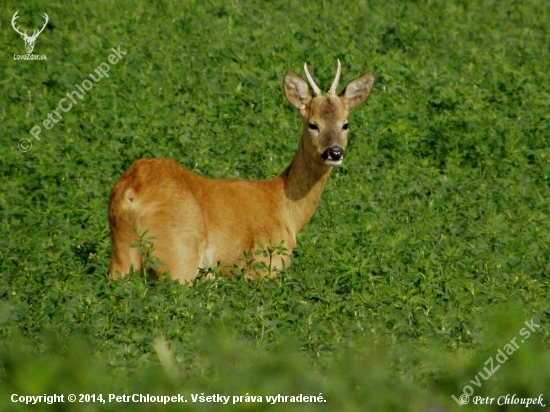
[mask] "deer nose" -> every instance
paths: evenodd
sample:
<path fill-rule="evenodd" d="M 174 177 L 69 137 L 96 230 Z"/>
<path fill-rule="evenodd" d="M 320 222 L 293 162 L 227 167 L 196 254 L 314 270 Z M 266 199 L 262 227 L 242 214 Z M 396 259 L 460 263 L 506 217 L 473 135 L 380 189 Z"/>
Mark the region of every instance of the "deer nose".
<path fill-rule="evenodd" d="M 345 153 L 344 149 L 340 146 L 336 145 L 326 149 L 321 156 L 324 160 L 337 161 L 339 161 L 343 159 L 345 155 Z"/>

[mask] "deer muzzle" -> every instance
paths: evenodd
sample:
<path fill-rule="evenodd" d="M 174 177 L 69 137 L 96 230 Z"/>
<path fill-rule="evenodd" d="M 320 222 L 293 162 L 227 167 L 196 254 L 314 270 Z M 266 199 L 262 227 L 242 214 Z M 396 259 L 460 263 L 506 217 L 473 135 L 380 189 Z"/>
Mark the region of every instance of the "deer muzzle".
<path fill-rule="evenodd" d="M 343 159 L 345 155 L 345 150 L 340 146 L 336 145 L 330 147 L 325 150 L 321 156 L 325 160 L 325 164 L 332 166 L 336 166 L 341 164 Z"/>

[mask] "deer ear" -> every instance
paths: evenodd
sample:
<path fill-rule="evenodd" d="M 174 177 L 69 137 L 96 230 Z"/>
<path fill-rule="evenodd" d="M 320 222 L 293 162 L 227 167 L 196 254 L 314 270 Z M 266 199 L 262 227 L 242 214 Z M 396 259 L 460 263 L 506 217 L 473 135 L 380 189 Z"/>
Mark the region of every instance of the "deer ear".
<path fill-rule="evenodd" d="M 304 110 L 311 100 L 312 98 L 309 89 L 308 85 L 298 74 L 291 70 L 288 70 L 285 76 L 284 81 L 284 89 L 285 95 L 288 101 L 295 107 L 299 110 Z"/>
<path fill-rule="evenodd" d="M 374 83 L 374 75 L 372 71 L 370 71 L 350 82 L 339 95 L 342 102 L 348 111 L 360 105 L 368 98 Z"/>

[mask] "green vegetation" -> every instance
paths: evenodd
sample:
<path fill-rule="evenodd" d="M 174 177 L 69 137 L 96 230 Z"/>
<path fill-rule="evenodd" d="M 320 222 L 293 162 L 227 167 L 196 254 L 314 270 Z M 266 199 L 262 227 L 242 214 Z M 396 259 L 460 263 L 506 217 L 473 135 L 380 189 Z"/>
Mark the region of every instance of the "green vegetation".
<path fill-rule="evenodd" d="M 1 9 L 3 57 L 0 61 L 0 144 L 0 409 L 14 411 L 64 410 L 379 411 L 525 410 L 524 406 L 472 405 L 460 406 L 454 401 L 468 384 L 477 396 L 543 397 L 550 407 L 550 81 L 550 9 L 546 0 L 373 2 L 344 0 L 339 2 L 267 1 L 50 2 L 32 0 L 23 4 L 5 4 Z M 301 125 L 283 95 L 282 80 L 287 68 L 300 72 L 305 60 L 320 87 L 329 88 L 338 58 L 343 62 L 341 86 L 369 69 L 378 78 L 368 102 L 350 115 L 350 144 L 344 165 L 334 169 L 316 214 L 300 236 L 290 267 L 273 279 L 213 278 L 189 287 L 164 278 L 154 282 L 137 273 L 117 282 L 107 276 L 110 248 L 106 208 L 111 187 L 126 168 L 139 157 L 171 157 L 192 171 L 210 177 L 268 178 L 282 172 L 294 155 Z M 57 393 L 183 395 L 189 403 L 158 406 L 142 403 L 26 405 L 9 401 L 12 395 L 49 395 Z M 55 124 L 47 131 L 42 121 L 119 46 L 127 54 Z M 49 25 L 36 41 L 34 53 L 48 55 L 45 61 L 15 61 L 12 54 L 25 54 L 24 43 L 7 23 L 18 9 L 21 28 L 38 28 L 44 11 L 50 16 Z M 494 358 L 514 337 L 519 347 L 491 377 L 473 384 L 490 356 Z M 193 404 L 190 394 L 263 396 L 263 403 Z M 266 395 L 320 395 L 326 402 L 267 405 Z M 540 326 L 527 339 L 520 333 L 531 319 Z M 23 154 L 17 142 L 29 138 L 33 149 Z M 34 125 L 42 126 L 39 142 L 28 133 Z"/>

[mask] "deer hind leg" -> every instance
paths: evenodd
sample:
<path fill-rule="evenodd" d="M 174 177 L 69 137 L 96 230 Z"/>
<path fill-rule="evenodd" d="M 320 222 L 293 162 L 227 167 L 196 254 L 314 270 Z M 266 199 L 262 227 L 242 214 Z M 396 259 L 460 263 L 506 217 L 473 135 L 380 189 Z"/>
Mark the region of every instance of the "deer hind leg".
<path fill-rule="evenodd" d="M 136 224 L 134 211 L 130 205 L 133 200 L 134 195 L 133 191 L 120 188 L 121 184 L 117 183 L 111 195 L 109 206 L 109 221 L 112 245 L 112 249 L 111 262 L 109 268 L 109 272 L 112 278 L 116 279 L 129 273 L 132 267 L 136 270 L 142 270 L 141 257 L 137 248 L 132 248 L 131 245 L 139 243 L 139 239 L 134 231 Z"/>
<path fill-rule="evenodd" d="M 163 263 L 154 270 L 147 268 L 150 276 L 155 277 L 156 273 L 170 272 L 172 278 L 181 282 L 189 281 L 196 277 L 200 264 L 202 244 L 201 239 L 197 234 L 189 233 L 178 233 L 167 225 L 155 225 L 147 219 L 140 219 L 139 227 L 147 231 L 145 236 L 153 245 L 152 255 Z M 114 279 L 119 278 L 118 271 L 122 275 L 127 274 L 132 266 L 136 270 L 142 270 L 142 257 L 137 248 L 132 248 L 131 244 L 138 244 L 139 240 L 129 220 L 126 225 L 119 221 L 116 236 L 112 236 L 112 258 L 109 272 Z M 124 225 L 124 229 L 119 228 Z"/>
<path fill-rule="evenodd" d="M 109 268 L 109 272 L 112 278 L 116 279 L 130 272 L 131 268 L 135 270 L 141 270 L 141 258 L 138 249 L 130 247 L 133 244 L 137 244 L 138 240 L 131 228 L 127 228 L 126 230 L 119 230 L 116 235 L 112 235 L 112 250 L 111 263 Z"/>
<path fill-rule="evenodd" d="M 183 239 L 163 237 L 158 237 L 153 240 L 155 247 L 154 256 L 158 258 L 163 264 L 157 268 L 157 272 L 170 272 L 171 279 L 178 280 L 183 283 L 193 280 L 197 275 L 201 260 L 200 245 L 198 239 L 188 238 Z"/>
<path fill-rule="evenodd" d="M 192 280 L 197 273 L 206 237 L 202 213 L 183 175 L 184 171 L 177 163 L 161 159 L 149 159 L 134 163 L 119 180 L 113 189 L 109 205 L 109 216 L 113 249 L 110 273 L 115 279 L 117 270 L 123 274 L 127 273 L 132 265 L 137 269 L 142 269 L 141 264 L 142 258 L 138 250 L 129 246 L 140 242 L 134 230 L 141 234 L 145 232 L 145 240 L 155 245 L 151 255 L 163 263 L 154 269 L 158 272 L 171 272 L 172 278 L 182 281 Z"/>
<path fill-rule="evenodd" d="M 147 230 L 146 236 L 153 244 L 154 248 L 152 255 L 163 263 L 155 269 L 160 273 L 170 272 L 171 278 L 183 282 L 190 281 L 196 277 L 206 243 L 206 237 L 200 212 L 192 197 L 183 195 L 179 198 L 173 197 L 174 203 L 157 205 L 138 217 L 137 222 L 140 228 Z"/>
<path fill-rule="evenodd" d="M 166 233 L 158 234 L 153 231 L 148 231 L 144 237 L 151 238 L 154 248 L 152 255 L 161 261 L 162 265 L 158 266 L 155 271 L 148 267 L 148 275 L 155 278 L 157 273 L 161 273 L 170 272 L 172 279 L 178 280 L 183 283 L 187 281 L 190 281 L 196 277 L 200 263 L 199 241 L 192 239 L 183 239 L 179 242 Z M 132 231 L 113 239 L 112 260 L 109 269 L 112 278 L 116 279 L 130 272 L 131 266 L 135 270 L 142 270 L 142 257 L 137 249 L 130 246 L 139 242 L 132 229 Z"/>

